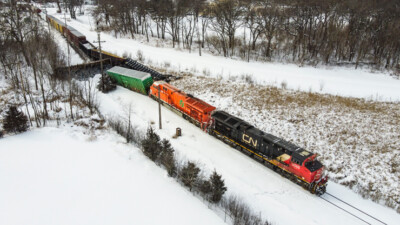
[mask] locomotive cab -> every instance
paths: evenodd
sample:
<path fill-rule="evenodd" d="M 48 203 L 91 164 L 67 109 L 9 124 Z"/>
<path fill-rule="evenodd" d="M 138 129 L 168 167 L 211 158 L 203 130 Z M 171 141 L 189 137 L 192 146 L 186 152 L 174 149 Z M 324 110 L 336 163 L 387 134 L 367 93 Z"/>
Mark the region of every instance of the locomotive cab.
<path fill-rule="evenodd" d="M 323 171 L 324 169 L 322 164 L 317 160 L 316 161 L 317 154 L 312 154 L 309 152 L 303 149 L 297 149 L 297 151 L 294 151 L 291 158 L 290 163 L 291 161 L 290 167 L 293 173 L 305 180 L 306 182 L 311 183 L 318 181 L 322 178 Z"/>

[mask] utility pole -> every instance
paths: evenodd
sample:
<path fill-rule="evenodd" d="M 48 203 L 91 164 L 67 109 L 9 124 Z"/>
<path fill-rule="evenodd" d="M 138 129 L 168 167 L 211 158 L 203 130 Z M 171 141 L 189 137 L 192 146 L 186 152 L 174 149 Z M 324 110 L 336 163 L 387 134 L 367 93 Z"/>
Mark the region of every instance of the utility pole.
<path fill-rule="evenodd" d="M 68 59 L 67 57 L 68 72 L 70 88 L 69 93 L 70 91 L 69 96 L 71 117 L 72 121 L 74 119 L 73 117 L 72 100 L 72 81 L 70 65 L 70 51 L 68 37 L 67 39 L 67 47 Z M 66 13 L 64 11 L 64 18 L 63 18 L 65 22 L 65 27 L 68 28 L 67 21 Z M 64 30 L 63 31 L 64 33 Z"/>
<path fill-rule="evenodd" d="M 100 36 L 100 30 L 98 28 L 98 23 L 97 21 L 97 26 L 98 42 L 94 41 L 94 43 L 98 43 L 99 45 L 99 49 L 100 61 L 101 71 L 102 87 L 103 93 L 105 89 L 105 80 L 103 72 L 103 64 L 102 57 L 101 42 L 105 42 L 106 41 L 101 41 Z"/>
<path fill-rule="evenodd" d="M 46 3 L 44 11 L 46 16 L 45 19 L 45 21 L 47 22 L 49 33 L 50 31 L 50 25 L 48 20 L 47 19 L 47 5 Z"/>
<path fill-rule="evenodd" d="M 161 112 L 161 102 L 160 95 L 161 89 L 159 84 L 158 86 L 158 94 L 159 110 L 159 127 L 160 131 L 162 129 L 162 125 Z"/>

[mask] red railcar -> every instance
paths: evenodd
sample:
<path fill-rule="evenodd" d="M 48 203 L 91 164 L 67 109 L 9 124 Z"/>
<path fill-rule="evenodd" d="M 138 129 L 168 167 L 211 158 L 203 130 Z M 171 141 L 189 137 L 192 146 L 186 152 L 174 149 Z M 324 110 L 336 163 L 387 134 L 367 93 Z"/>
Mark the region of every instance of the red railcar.
<path fill-rule="evenodd" d="M 84 35 L 72 27 L 70 26 L 65 27 L 64 25 L 63 33 L 65 37 L 77 47 L 79 47 L 79 43 L 86 43 L 86 39 L 85 35 Z"/>
<path fill-rule="evenodd" d="M 174 111 L 190 121 L 204 130 L 207 129 L 211 122 L 211 112 L 215 110 L 215 107 L 203 101 L 183 92 L 175 87 L 163 81 L 156 81 L 150 88 L 149 94 L 152 98 L 157 99 L 160 97 L 160 101 L 161 101 L 165 104 L 170 106 Z M 159 94 L 160 90 L 160 95 Z"/>

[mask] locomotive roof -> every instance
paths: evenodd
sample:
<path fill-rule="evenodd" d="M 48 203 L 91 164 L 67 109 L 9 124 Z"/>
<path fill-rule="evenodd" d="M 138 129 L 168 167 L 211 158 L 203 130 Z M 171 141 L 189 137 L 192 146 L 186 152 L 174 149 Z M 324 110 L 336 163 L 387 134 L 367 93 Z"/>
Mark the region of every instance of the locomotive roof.
<path fill-rule="evenodd" d="M 148 73 L 143 72 L 135 70 L 129 69 L 123 67 L 117 66 L 116 66 L 106 71 L 109 72 L 119 74 L 125 76 L 134 78 L 142 80 L 142 81 L 152 76 Z"/>
<path fill-rule="evenodd" d="M 265 133 L 257 128 L 256 128 L 239 118 L 233 116 L 223 111 L 216 111 L 213 115 L 213 117 L 227 125 L 233 128 L 239 126 L 245 130 L 250 134 L 256 135 L 262 138 L 268 142 L 273 144 L 286 150 L 286 152 L 294 157 L 298 160 L 302 162 L 307 158 L 313 155 L 312 153 L 292 143 L 268 133 Z"/>
<path fill-rule="evenodd" d="M 185 93 L 173 86 L 169 84 L 164 81 L 157 81 L 153 83 L 157 86 L 160 85 L 174 92 L 178 92 L 185 96 L 186 96 L 186 100 L 187 104 L 196 109 L 203 112 L 210 112 L 216 109 L 215 108 L 215 107 L 193 96 Z"/>
<path fill-rule="evenodd" d="M 313 154 L 306 150 L 296 145 L 281 138 L 275 136 L 271 134 L 265 134 L 263 137 L 274 143 L 275 145 L 280 147 L 291 153 L 291 155 L 297 159 L 302 162 L 307 158 L 313 155 Z"/>
<path fill-rule="evenodd" d="M 189 95 L 187 101 L 188 105 L 190 105 L 194 108 L 195 108 L 200 111 L 206 112 L 210 112 L 216 109 L 215 108 L 215 107 L 197 98 L 190 96 Z"/>

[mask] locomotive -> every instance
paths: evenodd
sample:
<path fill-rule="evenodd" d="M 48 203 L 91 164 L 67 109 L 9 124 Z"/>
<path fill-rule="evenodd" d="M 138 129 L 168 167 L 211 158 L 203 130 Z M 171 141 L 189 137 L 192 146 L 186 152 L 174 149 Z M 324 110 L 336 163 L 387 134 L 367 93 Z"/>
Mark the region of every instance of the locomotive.
<path fill-rule="evenodd" d="M 223 111 L 214 111 L 211 116 L 213 122 L 208 132 L 222 140 L 238 150 L 244 152 L 265 164 L 267 166 L 275 171 L 299 184 L 314 194 L 321 195 L 326 192 L 327 181 L 327 177 L 324 172 L 324 166 L 316 159 L 317 155 L 295 145 L 271 134 L 265 133 L 239 118 L 231 115 Z"/>
<path fill-rule="evenodd" d="M 150 87 L 149 96 L 161 102 L 175 112 L 184 118 L 188 120 L 197 126 L 204 130 L 207 130 L 211 124 L 211 119 L 210 114 L 217 108 L 201 100 L 183 92 L 175 87 L 169 84 L 164 81 L 157 81 Z"/>
<path fill-rule="evenodd" d="M 326 192 L 326 188 L 328 179 L 324 167 L 317 159 L 317 155 L 271 134 L 262 131 L 243 120 L 226 112 L 218 110 L 213 106 L 204 101 L 184 92 L 164 81 L 168 79 L 169 75 L 163 75 L 140 64 L 133 60 L 120 57 L 104 51 L 100 51 L 92 44 L 86 40 L 86 37 L 71 27 L 66 25 L 61 21 L 52 16 L 47 16 L 47 21 L 68 39 L 73 45 L 81 50 L 89 57 L 93 59 L 99 59 L 101 53 L 103 59 L 110 59 L 113 65 L 119 65 L 124 64 L 128 67 L 138 70 L 150 73 L 152 78 L 156 81 L 151 84 L 150 88 L 145 88 L 142 94 L 146 94 L 152 98 L 190 122 L 199 127 L 204 131 L 261 162 L 273 170 L 305 188 L 314 194 L 321 195 Z M 136 87 L 130 87 L 127 82 L 124 86 L 133 90 L 138 90 Z M 117 74 L 116 76 L 126 76 L 123 74 Z M 136 79 L 134 76 L 129 79 Z"/>

